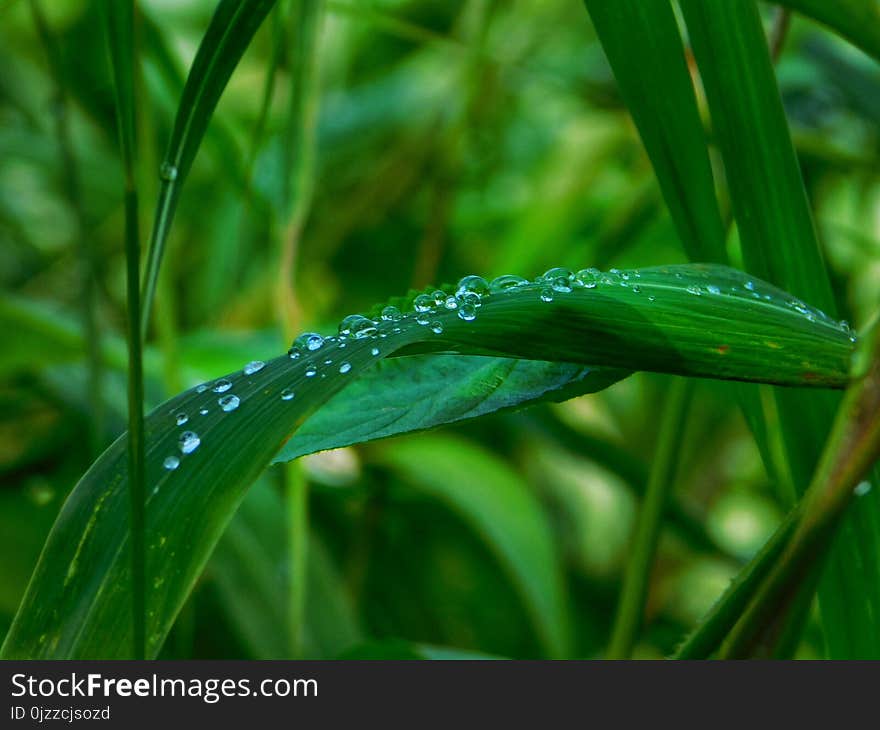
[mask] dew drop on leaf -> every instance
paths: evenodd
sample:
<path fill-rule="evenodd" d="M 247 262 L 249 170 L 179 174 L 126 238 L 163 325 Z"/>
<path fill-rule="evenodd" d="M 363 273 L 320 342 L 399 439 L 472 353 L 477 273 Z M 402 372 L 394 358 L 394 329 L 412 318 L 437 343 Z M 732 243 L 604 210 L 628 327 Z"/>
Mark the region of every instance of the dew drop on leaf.
<path fill-rule="evenodd" d="M 249 362 L 243 369 L 243 373 L 246 375 L 251 375 L 259 371 L 265 367 L 265 362 L 257 360 Z"/>
<path fill-rule="evenodd" d="M 233 394 L 229 394 L 222 397 L 218 400 L 218 404 L 223 412 L 229 412 L 238 408 L 240 404 L 240 398 Z"/>
<path fill-rule="evenodd" d="M 223 393 L 227 391 L 232 387 L 232 383 L 227 379 L 221 379 L 216 382 L 212 390 L 217 393 Z"/>
<path fill-rule="evenodd" d="M 184 454 L 189 454 L 196 450 L 201 443 L 200 438 L 195 432 L 190 431 L 186 431 L 179 437 L 179 445 L 180 451 Z"/>
<path fill-rule="evenodd" d="M 180 412 L 175 417 L 176 425 L 181 426 L 185 424 L 189 420 L 187 414 Z"/>
<path fill-rule="evenodd" d="M 295 394 L 293 390 L 289 388 L 287 388 L 282 391 L 280 396 L 282 400 L 287 401 L 293 399 Z"/>
<path fill-rule="evenodd" d="M 528 280 L 516 275 L 507 274 L 494 278 L 489 285 L 490 292 L 503 292 L 521 286 L 528 284 Z"/>
<path fill-rule="evenodd" d="M 342 362 L 339 367 L 339 371 L 341 374 L 345 374 L 349 372 L 351 369 L 351 364 L 348 362 Z"/>
<path fill-rule="evenodd" d="M 179 457 L 171 455 L 165 458 L 163 462 L 163 467 L 167 470 L 175 470 L 179 466 L 180 462 Z"/>
<path fill-rule="evenodd" d="M 402 315 L 400 311 L 397 307 L 392 305 L 388 305 L 383 308 L 380 315 L 382 320 L 387 321 L 397 321 L 401 319 Z"/>
<path fill-rule="evenodd" d="M 477 312 L 475 306 L 470 303 L 463 303 L 458 310 L 458 317 L 466 321 L 473 321 L 476 317 Z"/>

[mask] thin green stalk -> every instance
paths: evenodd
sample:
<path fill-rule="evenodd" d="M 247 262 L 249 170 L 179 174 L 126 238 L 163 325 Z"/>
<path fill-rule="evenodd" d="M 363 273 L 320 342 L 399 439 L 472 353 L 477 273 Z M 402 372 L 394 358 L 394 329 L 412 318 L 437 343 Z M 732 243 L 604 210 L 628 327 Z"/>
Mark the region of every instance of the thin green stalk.
<path fill-rule="evenodd" d="M 96 265 L 93 252 L 89 243 L 87 221 L 82 197 L 80 180 L 70 132 L 65 77 L 61 55 L 57 41 L 37 0 L 31 0 L 31 10 L 37 32 L 46 50 L 49 70 L 55 87 L 52 105 L 61 160 L 65 193 L 75 215 L 77 253 L 80 265 L 81 313 L 87 348 L 88 398 L 92 410 L 87 426 L 89 451 L 93 458 L 100 453 L 104 444 L 105 414 L 103 395 L 103 362 L 101 356 L 101 336 L 97 315 L 97 296 Z"/>
<path fill-rule="evenodd" d="M 282 245 L 277 288 L 279 312 L 283 323 L 285 336 L 291 336 L 297 329 L 298 309 L 294 288 L 295 266 L 300 238 L 311 208 L 315 183 L 316 164 L 315 139 L 319 100 L 319 58 L 318 47 L 324 14 L 324 0 L 302 0 L 291 15 L 291 21 L 295 30 L 290 68 L 291 81 L 288 119 L 282 150 L 282 169 L 289 171 L 283 180 L 282 199 L 285 209 L 285 223 L 282 230 Z"/>
<path fill-rule="evenodd" d="M 308 483 L 298 463 L 293 462 L 283 467 L 286 492 L 289 561 L 290 565 L 288 591 L 288 624 L 291 658 L 298 658 L 302 655 L 307 581 L 309 520 L 308 513 Z"/>
<path fill-rule="evenodd" d="M 689 379 L 676 379 L 673 383 L 666 403 L 660 427 L 658 442 L 646 490 L 632 542 L 614 625 L 607 654 L 608 659 L 625 659 L 630 657 L 642 622 L 650 577 L 666 508 L 673 490 L 675 476 L 683 439 L 684 425 L 693 390 L 693 382 Z"/>
<path fill-rule="evenodd" d="M 135 69 L 137 61 L 137 49 L 134 26 L 135 1 L 119 2 L 112 0 L 106 4 L 106 25 L 110 65 L 113 75 L 117 124 L 124 175 L 125 246 L 126 264 L 128 369 L 128 449 L 131 550 L 131 584 L 134 658 L 142 659 L 146 657 L 145 458 L 143 356 L 140 332 L 140 251 L 138 205 L 135 165 L 136 131 Z"/>

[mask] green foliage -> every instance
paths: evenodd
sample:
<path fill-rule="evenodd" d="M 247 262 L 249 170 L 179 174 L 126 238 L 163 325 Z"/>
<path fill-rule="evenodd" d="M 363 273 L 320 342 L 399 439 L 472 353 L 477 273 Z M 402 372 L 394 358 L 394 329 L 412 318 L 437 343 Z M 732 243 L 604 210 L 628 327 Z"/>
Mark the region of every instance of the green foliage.
<path fill-rule="evenodd" d="M 874 354 L 850 373 L 857 338 L 836 316 L 864 325 L 876 316 L 879 81 L 876 0 L 786 1 L 793 22 L 777 23 L 777 8 L 746 2 L 602 2 L 438 3 L 428 0 L 268 2 L 94 3 L 7 3 L 0 35 L 0 265 L 0 323 L 10 335 L 0 357 L 2 423 L 0 620 L 4 656 L 444 658 L 642 656 L 680 655 L 880 657 L 880 490 L 865 475 L 876 458 L 877 418 Z M 542 271 L 553 265 L 616 270 L 549 273 L 521 286 L 468 298 L 451 286 L 422 290 L 427 282 Z M 328 331 L 343 314 L 360 309 L 379 323 L 363 337 L 328 338 L 318 350 L 277 356 L 294 331 Z M 154 219 L 143 280 L 138 282 L 143 211 Z M 380 317 L 390 294 L 406 291 L 401 319 Z"/>

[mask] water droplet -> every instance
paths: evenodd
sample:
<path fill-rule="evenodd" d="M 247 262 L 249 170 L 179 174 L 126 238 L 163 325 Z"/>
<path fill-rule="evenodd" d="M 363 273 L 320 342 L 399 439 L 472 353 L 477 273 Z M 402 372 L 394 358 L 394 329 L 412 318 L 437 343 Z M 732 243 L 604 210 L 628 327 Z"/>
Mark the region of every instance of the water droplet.
<path fill-rule="evenodd" d="M 456 296 L 460 298 L 464 295 L 470 293 L 475 294 L 479 297 L 487 296 L 490 292 L 490 286 L 486 280 L 482 277 L 477 275 L 470 275 L 462 278 L 458 283 L 456 289 Z"/>
<path fill-rule="evenodd" d="M 601 276 L 601 273 L 598 269 L 590 267 L 592 268 L 583 269 L 577 272 L 574 277 L 574 282 L 586 288 L 591 289 L 596 287 Z"/>
<path fill-rule="evenodd" d="M 309 366 L 308 366 L 304 373 L 306 377 L 313 377 L 317 372 L 317 370 L 315 366 L 311 365 Z"/>
<path fill-rule="evenodd" d="M 301 349 L 298 346 L 294 345 L 288 350 L 288 356 L 292 359 L 298 359 L 302 353 Z"/>
<path fill-rule="evenodd" d="M 200 415 L 207 415 L 209 412 L 207 408 L 203 408 L 199 410 Z"/>
<path fill-rule="evenodd" d="M 421 294 L 416 296 L 413 303 L 414 310 L 419 313 L 431 311 L 435 304 L 435 301 L 433 297 L 426 294 Z"/>
<path fill-rule="evenodd" d="M 371 350 L 371 355 L 376 356 L 378 356 L 380 352 L 379 349 L 380 348 L 374 347 Z"/>
<path fill-rule="evenodd" d="M 351 369 L 351 364 L 348 362 L 344 362 L 340 364 L 339 371 L 341 374 L 345 374 L 349 372 Z"/>
<path fill-rule="evenodd" d="M 706 288 L 708 292 L 714 295 L 718 295 L 722 293 L 719 287 L 713 284 L 709 284 Z"/>
<path fill-rule="evenodd" d="M 500 292 L 505 291 L 528 284 L 528 280 L 519 276 L 508 274 L 495 277 L 488 286 L 491 292 Z"/>
<path fill-rule="evenodd" d="M 184 431 L 179 438 L 179 445 L 180 451 L 184 454 L 189 454 L 196 450 L 196 449 L 201 443 L 200 438 L 195 432 L 189 431 Z"/>
<path fill-rule="evenodd" d="M 262 361 L 256 360 L 258 361 L 252 361 L 245 365 L 243 369 L 243 373 L 248 376 L 253 374 L 259 371 L 265 367 L 265 363 Z"/>
<path fill-rule="evenodd" d="M 232 383 L 227 379 L 221 379 L 216 382 L 212 390 L 217 393 L 223 393 L 227 391 L 232 387 Z"/>
<path fill-rule="evenodd" d="M 754 292 L 756 288 L 754 282 L 750 280 L 744 284 L 744 288 L 750 291 Z"/>
<path fill-rule="evenodd" d="M 455 296 L 449 295 L 445 300 L 443 304 L 446 309 L 453 310 L 458 307 L 458 301 Z"/>
<path fill-rule="evenodd" d="M 185 424 L 188 420 L 187 414 L 180 412 L 175 417 L 176 425 L 181 426 Z"/>
<path fill-rule="evenodd" d="M 870 481 L 865 480 L 856 485 L 854 489 L 854 494 L 859 497 L 863 496 L 867 494 L 871 491 L 872 485 Z"/>
<path fill-rule="evenodd" d="M 179 466 L 180 462 L 179 457 L 171 455 L 165 458 L 163 465 L 166 470 L 175 470 Z"/>
<path fill-rule="evenodd" d="M 168 182 L 172 182 L 176 180 L 178 176 L 178 168 L 174 165 L 164 161 L 160 167 L 159 175 L 161 180 Z"/>
<path fill-rule="evenodd" d="M 633 285 L 632 287 L 632 291 L 637 294 L 641 292 L 641 289 L 639 285 Z"/>
<path fill-rule="evenodd" d="M 434 321 L 431 325 L 431 330 L 436 334 L 440 334 L 443 332 L 443 328 L 442 324 L 438 321 Z"/>
<path fill-rule="evenodd" d="M 206 384 L 201 384 L 196 387 L 196 393 L 200 394 L 205 392 L 210 387 Z"/>
<path fill-rule="evenodd" d="M 701 296 L 701 291 L 699 287 L 695 285 L 690 285 L 687 287 L 687 291 L 692 294 L 697 296 Z"/>
<path fill-rule="evenodd" d="M 418 324 L 423 326 L 428 324 L 430 320 L 427 313 L 422 312 L 417 315 L 415 319 Z"/>
<path fill-rule="evenodd" d="M 650 302 L 654 302 L 656 299 L 656 297 L 652 295 L 648 297 L 648 301 Z"/>
<path fill-rule="evenodd" d="M 240 404 L 240 398 L 232 393 L 221 397 L 218 401 L 218 404 L 224 412 L 229 412 L 235 410 Z"/>
<path fill-rule="evenodd" d="M 545 302 L 553 302 L 553 291 L 550 287 L 546 287 L 541 290 L 540 295 L 540 299 Z"/>
<path fill-rule="evenodd" d="M 288 401 L 294 398 L 295 392 L 290 388 L 286 388 L 281 392 L 280 396 L 283 401 Z"/>
<path fill-rule="evenodd" d="M 457 313 L 459 318 L 466 321 L 473 321 L 476 317 L 477 311 L 474 305 L 466 302 L 460 306 Z"/>
<path fill-rule="evenodd" d="M 387 321 L 397 321 L 401 319 L 403 315 L 398 308 L 392 305 L 388 305 L 382 309 L 380 316 L 382 320 Z"/>
<path fill-rule="evenodd" d="M 556 267 L 547 271 L 540 279 L 550 286 L 554 291 L 562 293 L 568 293 L 572 291 L 572 274 L 570 270 L 562 267 Z"/>
<path fill-rule="evenodd" d="M 446 293 L 440 290 L 435 290 L 431 296 L 433 299 L 435 306 L 442 306 L 444 303 L 447 297 Z"/>
<path fill-rule="evenodd" d="M 300 349 L 300 351 L 315 351 L 321 348 L 324 343 L 324 338 L 319 334 L 311 332 L 306 332 L 297 337 L 293 344 L 293 346 Z"/>
<path fill-rule="evenodd" d="M 356 339 L 362 339 L 370 336 L 376 334 L 377 330 L 376 322 L 360 314 L 347 315 L 341 322 L 338 331 L 340 337 L 348 337 Z"/>

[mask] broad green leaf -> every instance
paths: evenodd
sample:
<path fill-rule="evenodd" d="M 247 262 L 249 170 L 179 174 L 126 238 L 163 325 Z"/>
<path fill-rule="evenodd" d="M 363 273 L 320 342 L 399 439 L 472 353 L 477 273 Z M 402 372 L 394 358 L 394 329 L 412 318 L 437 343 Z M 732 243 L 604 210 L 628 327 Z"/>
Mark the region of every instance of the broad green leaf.
<path fill-rule="evenodd" d="M 556 402 L 603 389 L 630 373 L 612 369 L 591 369 L 579 365 L 495 357 L 451 355 L 419 355 L 385 360 L 366 371 L 352 384 L 332 398 L 304 424 L 279 452 L 274 461 L 288 461 L 307 454 L 448 424 L 547 400 Z"/>
<path fill-rule="evenodd" d="M 813 224 L 810 208 L 789 132 L 757 6 L 752 1 L 682 0 L 680 5 L 689 30 L 723 160 L 747 269 L 802 297 L 826 311 L 834 313 L 834 301 Z M 861 560 L 862 546 L 876 543 L 880 534 L 880 501 L 873 498 L 857 502 L 838 538 L 819 592 L 828 649 L 832 657 L 880 657 L 880 646 L 875 617 L 880 614 L 880 578 L 874 562 Z M 823 393 L 803 395 L 777 389 L 776 394 L 786 460 L 779 471 L 788 475 L 797 494 L 807 488 L 839 402 L 837 395 Z"/>
<path fill-rule="evenodd" d="M 570 630 L 566 604 L 561 558 L 541 504 L 520 476 L 490 453 L 462 439 L 447 436 L 431 435 L 418 440 L 401 441 L 379 451 L 379 459 L 411 483 L 447 503 L 471 524 L 492 551 L 519 591 L 547 654 L 554 658 L 565 658 L 570 652 Z"/>
<path fill-rule="evenodd" d="M 384 356 L 435 352 L 529 359 L 553 353 L 558 360 L 601 368 L 642 369 L 687 375 L 820 387 L 844 387 L 853 345 L 849 329 L 774 288 L 731 269 L 707 264 L 604 273 L 587 271 L 571 279 L 556 271 L 534 282 L 450 301 L 449 295 L 416 297 L 420 311 L 379 321 L 345 320 L 351 332 L 310 351 L 301 339 L 292 353 L 182 393 L 154 410 L 146 419 L 147 501 L 148 655 L 155 655 L 215 545 L 251 483 L 313 412 Z M 92 466 L 68 498 L 53 529 L 2 651 L 5 657 L 124 657 L 130 646 L 126 446 L 124 435 Z"/>
<path fill-rule="evenodd" d="M 174 215 L 183 182 L 187 176 L 219 99 L 229 79 L 260 25 L 274 5 L 275 0 L 221 0 L 200 44 L 185 84 L 168 147 L 160 172 L 162 180 L 144 276 L 142 330 L 146 330 L 166 240 Z"/>
<path fill-rule="evenodd" d="M 586 0 L 586 5 L 628 108 L 637 126 L 685 249 L 692 260 L 723 263 L 727 260 L 724 245 L 725 236 L 715 195 L 704 130 L 699 116 L 693 87 L 687 70 L 684 50 L 669 0 Z"/>
<path fill-rule="evenodd" d="M 836 0 L 832 2 L 825 0 L 777 0 L 778 3 L 824 24 L 876 60 L 880 62 L 880 2 L 876 0 Z"/>

